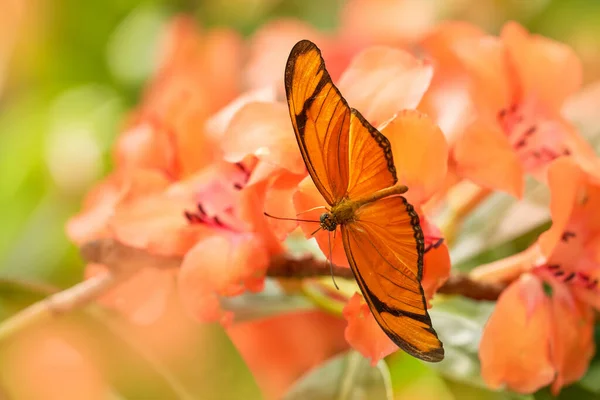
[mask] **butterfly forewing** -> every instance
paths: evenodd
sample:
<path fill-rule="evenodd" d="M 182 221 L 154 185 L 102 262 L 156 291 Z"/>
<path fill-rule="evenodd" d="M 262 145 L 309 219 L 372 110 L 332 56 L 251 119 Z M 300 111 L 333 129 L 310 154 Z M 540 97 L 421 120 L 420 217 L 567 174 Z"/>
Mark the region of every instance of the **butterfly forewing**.
<path fill-rule="evenodd" d="M 432 326 L 420 281 L 422 273 L 423 237 L 418 222 L 418 217 L 411 205 L 401 196 L 394 196 L 371 203 L 361 208 L 357 216 L 357 220 L 342 227 L 342 236 L 347 256 L 361 290 L 376 320 L 389 337 L 402 349 L 414 356 L 427 361 L 440 361 L 444 356 L 443 348 Z"/>
<path fill-rule="evenodd" d="M 300 41 L 292 50 L 286 67 L 285 78 L 286 91 L 291 119 L 299 146 L 307 168 L 319 191 L 330 205 L 334 204 L 347 194 L 349 168 L 348 155 L 351 110 L 332 82 L 318 48 L 311 41 Z"/>
<path fill-rule="evenodd" d="M 352 200 L 394 185 L 397 181 L 396 174 L 389 140 L 369 123 L 356 109 L 351 110 L 349 160 L 350 164 L 347 195 Z"/>

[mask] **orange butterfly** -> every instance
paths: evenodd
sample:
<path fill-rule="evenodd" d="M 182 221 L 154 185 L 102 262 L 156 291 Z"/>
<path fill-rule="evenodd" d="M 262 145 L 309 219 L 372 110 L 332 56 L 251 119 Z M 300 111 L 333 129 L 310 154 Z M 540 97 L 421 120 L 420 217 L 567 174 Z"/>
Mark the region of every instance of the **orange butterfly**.
<path fill-rule="evenodd" d="M 417 213 L 402 195 L 409 188 L 398 183 L 390 143 L 387 138 L 367 122 L 359 112 L 349 106 L 333 83 L 317 46 L 308 40 L 297 42 L 289 55 L 285 72 L 285 85 L 290 114 L 299 147 L 309 173 L 316 186 L 331 208 L 320 216 L 320 228 L 331 232 L 340 228 L 347 258 L 364 297 L 378 323 L 395 344 L 408 353 L 420 359 L 431 362 L 441 361 L 444 356 L 443 346 L 432 326 L 421 285 L 423 269 L 424 240 Z"/>

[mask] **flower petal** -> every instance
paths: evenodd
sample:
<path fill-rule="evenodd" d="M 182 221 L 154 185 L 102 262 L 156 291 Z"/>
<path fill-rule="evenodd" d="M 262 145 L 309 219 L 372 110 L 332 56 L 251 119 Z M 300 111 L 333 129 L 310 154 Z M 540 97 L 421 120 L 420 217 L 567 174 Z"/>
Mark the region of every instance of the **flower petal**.
<path fill-rule="evenodd" d="M 293 173 L 300 174 L 305 173 L 305 166 L 296 142 L 291 123 L 287 106 L 282 103 L 270 103 L 254 102 L 243 106 L 232 119 L 221 141 L 225 160 L 232 162 L 240 161 L 249 154 L 253 154 L 261 160 L 279 167 L 284 168 Z"/>
<path fill-rule="evenodd" d="M 591 359 L 594 355 L 595 350 L 594 339 L 594 315 L 590 307 L 577 301 L 563 283 L 554 281 L 552 285 L 553 291 L 551 303 L 553 318 L 552 357 L 557 373 L 556 378 L 552 385 L 552 394 L 557 395 L 562 387 L 568 385 L 581 379 L 587 370 Z"/>
<path fill-rule="evenodd" d="M 461 21 L 446 21 L 440 23 L 423 37 L 420 44 L 435 61 L 435 75 L 441 74 L 445 76 L 450 72 L 454 72 L 462 68 L 462 63 L 455 51 L 454 46 L 464 40 L 468 39 L 475 40 L 480 39 L 486 36 L 484 31 L 480 28 L 470 23 Z"/>
<path fill-rule="evenodd" d="M 135 170 L 130 172 L 115 172 L 97 185 L 86 196 L 82 212 L 69 220 L 66 227 L 67 233 L 71 240 L 79 244 L 102 237 L 111 236 L 107 225 L 117 206 L 122 200 L 146 196 L 150 194 L 162 191 L 169 182 L 161 172 L 149 170 Z"/>
<path fill-rule="evenodd" d="M 480 38 L 466 38 L 456 42 L 453 47 L 456 54 L 466 69 L 472 82 L 471 93 L 473 97 L 473 101 L 482 116 L 491 120 L 495 120 L 499 111 L 513 103 L 516 89 L 514 79 L 510 76 L 505 51 L 505 47 L 501 40 L 495 37 L 488 36 Z"/>
<path fill-rule="evenodd" d="M 264 211 L 275 217 L 293 219 L 297 218 L 293 200 L 293 196 L 297 189 L 299 183 L 304 179 L 305 175 L 296 175 L 283 171 L 274 179 L 265 196 Z M 268 223 L 275 233 L 279 240 L 283 241 L 288 234 L 295 229 L 299 224 L 295 221 L 268 218 Z"/>
<path fill-rule="evenodd" d="M 429 302 L 435 293 L 446 281 L 450 275 L 451 267 L 451 261 L 448 247 L 445 241 L 436 247 L 430 247 L 424 256 L 423 265 L 423 277 L 421 283 L 429 307 Z M 426 246 L 433 246 L 438 240 L 442 238 L 442 232 L 434 225 L 419 211 L 422 229 L 425 237 Z"/>
<path fill-rule="evenodd" d="M 530 96 L 542 102 L 551 110 L 559 110 L 566 98 L 577 91 L 582 83 L 583 69 L 580 61 L 576 54 L 569 46 L 538 35 L 530 35 L 522 26 L 515 22 L 507 22 L 502 29 L 501 38 L 505 44 L 512 63 L 515 67 L 515 72 L 519 76 L 521 96 L 525 98 Z M 554 82 L 550 86 L 548 82 Z"/>
<path fill-rule="evenodd" d="M 550 164 L 548 171 L 548 183 L 550 191 L 551 200 L 550 207 L 553 224 L 549 230 L 541 234 L 538 242 L 546 257 L 550 257 L 559 241 L 570 219 L 580 190 L 585 184 L 585 175 L 572 158 L 566 157 L 561 157 Z"/>
<path fill-rule="evenodd" d="M 364 356 L 370 359 L 373 366 L 375 366 L 379 360 L 398 350 L 398 346 L 392 342 L 377 323 L 370 311 L 368 306 L 360 294 L 356 293 L 349 300 L 344 309 L 343 314 L 348 323 L 345 333 L 346 339 L 350 345 Z"/>
<path fill-rule="evenodd" d="M 220 307 L 218 296 L 235 296 L 241 294 L 246 290 L 255 291 L 263 290 L 264 274 L 268 265 L 269 259 L 263 244 L 259 238 L 252 234 L 233 234 L 217 234 L 201 241 L 188 252 L 184 258 L 178 278 L 178 282 L 180 297 L 184 306 L 193 317 L 203 322 L 226 321 L 231 318 Z"/>
<path fill-rule="evenodd" d="M 352 108 L 356 108 L 373 126 L 378 126 L 387 121 L 403 109 L 412 109 L 416 108 L 428 87 L 433 74 L 433 68 L 429 63 L 418 60 L 408 52 L 386 47 L 371 47 L 358 54 L 353 60 L 340 79 L 338 85 L 341 92 Z"/>
<path fill-rule="evenodd" d="M 253 35 L 250 45 L 249 58 L 244 76 L 245 85 L 253 89 L 268 86 L 273 86 L 283 89 L 283 72 L 291 49 L 297 42 L 303 39 L 311 40 L 322 47 L 326 39 L 320 32 L 307 23 L 298 20 L 288 19 L 280 19 L 264 25 Z"/>
<path fill-rule="evenodd" d="M 115 149 L 115 162 L 118 168 L 123 168 L 127 169 L 140 168 L 157 169 L 162 171 L 171 176 L 177 176 L 178 174 L 175 150 L 171 139 L 166 131 L 150 121 L 142 121 L 124 132 L 118 137 Z"/>
<path fill-rule="evenodd" d="M 131 321 L 140 325 L 147 325 L 156 322 L 163 313 L 165 309 L 168 296 L 175 288 L 173 278 L 173 271 L 161 270 L 154 268 L 142 268 L 134 276 L 120 284 L 101 297 L 99 300 L 104 306 L 112 308 L 118 311 L 127 317 Z M 88 264 L 86 267 L 86 279 L 100 274 L 109 273 L 104 265 L 96 264 Z M 153 288 L 149 292 L 148 288 Z"/>
<path fill-rule="evenodd" d="M 406 194 L 407 199 L 415 206 L 422 204 L 430 198 L 442 184 L 447 171 L 448 149 L 446 141 L 442 132 L 426 115 L 414 110 L 404 110 L 383 129 L 383 133 L 390 141 L 398 178 L 398 181 L 408 186 L 409 190 Z"/>
<path fill-rule="evenodd" d="M 486 188 L 504 191 L 518 198 L 522 197 L 524 186 L 524 179 L 522 167 L 517 156 L 506 137 L 495 125 L 487 123 L 482 118 L 468 126 L 456 142 L 453 151 L 453 155 L 456 162 L 456 169 L 459 174 Z"/>
<path fill-rule="evenodd" d="M 318 191 L 311 178 L 308 176 L 302 180 L 298 186 L 298 190 L 294 194 L 293 198 L 295 209 L 297 214 L 297 218 L 313 222 L 298 222 L 301 228 L 307 238 L 314 236 L 323 254 L 332 261 L 335 265 L 342 266 L 349 266 L 345 253 L 341 236 L 339 232 L 333 237 L 332 233 L 323 229 L 319 229 L 320 225 L 319 220 L 321 214 L 327 211 L 324 209 L 329 206 Z"/>
<path fill-rule="evenodd" d="M 343 337 L 345 321 L 338 317 L 322 311 L 305 311 L 281 314 L 271 317 L 239 323 L 235 323 L 227 329 L 227 333 L 249 367 L 266 399 L 282 399 L 289 388 L 301 375 L 339 352 L 349 348 Z"/>
<path fill-rule="evenodd" d="M 493 312 L 484 329 L 479 350 L 482 377 L 491 388 L 500 388 L 504 383 L 512 390 L 522 393 L 531 393 L 553 381 L 555 374 L 550 352 L 551 328 L 550 302 L 543 290 L 541 281 L 531 274 L 524 274 L 502 293 Z"/>

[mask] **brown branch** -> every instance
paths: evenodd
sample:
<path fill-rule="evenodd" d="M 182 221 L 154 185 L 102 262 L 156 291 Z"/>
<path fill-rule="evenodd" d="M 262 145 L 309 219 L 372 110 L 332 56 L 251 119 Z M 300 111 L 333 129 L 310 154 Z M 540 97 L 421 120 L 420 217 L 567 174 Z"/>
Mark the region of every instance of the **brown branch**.
<path fill-rule="evenodd" d="M 267 276 L 278 278 L 303 278 L 327 276 L 331 275 L 330 265 L 327 261 L 317 260 L 311 255 L 304 256 L 295 258 L 289 255 L 280 255 L 273 258 L 267 272 Z M 462 274 L 456 274 L 451 276 L 439 289 L 437 293 L 452 295 L 459 295 L 470 298 L 474 300 L 488 300 L 492 301 L 496 300 L 504 289 L 506 285 L 482 282 L 471 279 L 468 275 Z M 336 277 L 352 279 L 354 276 L 351 269 L 333 265 L 333 275 Z"/>
<path fill-rule="evenodd" d="M 55 293 L 16 314 L 0 325 L 0 341 L 32 325 L 48 319 L 83 307 L 134 275 L 143 268 L 171 269 L 180 267 L 182 261 L 181 257 L 153 255 L 144 250 L 131 247 L 111 239 L 101 239 L 84 244 L 81 248 L 81 254 L 86 262 L 104 264 L 107 268 L 106 272 L 95 276 L 60 292 Z M 345 267 L 335 266 L 331 269 L 328 262 L 316 259 L 310 255 L 298 257 L 286 254 L 273 256 L 266 275 L 275 278 L 289 278 L 296 279 L 325 276 L 333 275 L 340 278 L 353 278 L 352 270 Z M 452 275 L 437 293 L 459 295 L 477 300 L 496 300 L 505 286 L 475 281 L 465 275 Z"/>

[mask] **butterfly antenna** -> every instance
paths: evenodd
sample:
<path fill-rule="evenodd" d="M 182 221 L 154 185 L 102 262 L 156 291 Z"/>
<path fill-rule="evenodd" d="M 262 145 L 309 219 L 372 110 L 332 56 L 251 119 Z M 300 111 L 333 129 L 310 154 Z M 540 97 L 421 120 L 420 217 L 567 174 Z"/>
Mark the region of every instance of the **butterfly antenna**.
<path fill-rule="evenodd" d="M 270 214 L 266 212 L 263 212 L 264 215 L 271 218 L 279 220 L 284 220 L 302 222 L 306 222 L 319 223 L 320 221 L 315 220 L 299 219 L 295 218 L 291 218 L 277 217 Z"/>
<path fill-rule="evenodd" d="M 326 209 L 324 210 L 329 211 L 329 209 L 325 206 L 317 206 L 301 212 L 296 214 L 296 216 L 297 216 L 310 212 L 320 209 Z"/>
<path fill-rule="evenodd" d="M 332 280 L 336 289 L 339 290 L 339 288 L 335 280 L 334 274 L 333 271 L 332 252 L 332 245 L 330 237 L 331 237 L 331 233 L 329 233 L 328 236 L 329 257 L 328 259 L 330 267 L 330 272 Z M 334 240 L 335 238 L 335 230 L 334 232 Z"/>

